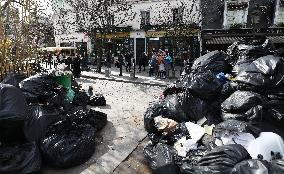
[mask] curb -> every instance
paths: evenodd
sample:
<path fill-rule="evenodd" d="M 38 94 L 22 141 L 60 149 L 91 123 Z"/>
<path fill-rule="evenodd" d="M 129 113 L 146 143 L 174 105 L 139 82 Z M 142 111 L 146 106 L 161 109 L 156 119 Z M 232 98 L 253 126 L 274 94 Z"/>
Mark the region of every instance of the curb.
<path fill-rule="evenodd" d="M 81 75 L 82 78 L 91 79 L 105 80 L 118 82 L 129 83 L 143 85 L 156 86 L 161 87 L 165 87 L 168 85 L 164 84 L 151 83 L 143 82 L 132 81 L 126 80 L 122 80 L 111 78 L 95 77 L 91 76 Z"/>

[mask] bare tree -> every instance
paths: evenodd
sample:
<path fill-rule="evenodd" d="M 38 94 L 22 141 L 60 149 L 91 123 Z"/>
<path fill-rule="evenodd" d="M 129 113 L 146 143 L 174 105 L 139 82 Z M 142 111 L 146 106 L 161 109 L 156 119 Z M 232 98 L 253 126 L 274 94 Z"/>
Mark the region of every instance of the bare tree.
<path fill-rule="evenodd" d="M 38 58 L 38 48 L 39 46 L 37 41 L 40 37 L 40 31 L 38 27 L 38 19 L 40 14 L 40 10 L 38 9 L 38 5 L 36 0 L 8 0 L 1 3 L 0 12 L 0 60 L 1 66 L 0 73 L 1 77 L 9 71 L 14 70 L 28 70 L 28 66 L 24 66 L 24 62 L 29 58 Z"/>
<path fill-rule="evenodd" d="M 115 26 L 116 26 L 124 22 L 125 19 L 130 20 L 134 15 L 131 11 L 131 4 L 125 1 L 117 0 L 82 0 L 78 1 L 74 0 L 66 0 L 66 3 L 71 7 L 63 15 L 68 16 L 68 11 L 74 14 L 75 19 L 68 21 L 66 19 L 62 25 L 69 26 L 69 24 L 77 26 L 77 31 L 82 32 L 88 35 L 91 39 L 95 41 L 96 47 L 97 72 L 101 72 L 101 62 L 104 54 L 109 54 L 110 50 L 106 48 L 106 35 L 114 32 Z M 115 17 L 118 13 L 120 16 L 120 20 L 115 20 Z"/>

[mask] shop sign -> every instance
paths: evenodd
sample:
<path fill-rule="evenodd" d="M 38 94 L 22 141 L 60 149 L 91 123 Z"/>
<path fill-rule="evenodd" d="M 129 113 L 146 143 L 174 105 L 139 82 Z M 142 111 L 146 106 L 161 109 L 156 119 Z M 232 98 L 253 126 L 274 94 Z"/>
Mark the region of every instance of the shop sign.
<path fill-rule="evenodd" d="M 130 32 L 130 38 L 145 38 L 146 37 L 146 33 L 143 31 L 132 31 L 134 32 Z"/>
<path fill-rule="evenodd" d="M 197 36 L 198 34 L 198 29 L 187 29 L 181 30 L 175 29 L 177 30 L 160 31 L 148 31 L 146 32 L 146 36 L 152 38 L 150 37 L 154 38 L 163 37 L 180 36 Z"/>
<path fill-rule="evenodd" d="M 123 39 L 128 38 L 130 37 L 130 33 L 128 32 L 118 32 L 116 33 L 112 33 L 104 35 L 105 34 L 97 34 L 96 37 L 98 39 L 104 39 L 102 38 L 109 39 Z"/>
<path fill-rule="evenodd" d="M 166 31 L 147 31 L 146 34 L 147 37 L 157 38 L 158 37 L 165 37 L 167 33 Z"/>

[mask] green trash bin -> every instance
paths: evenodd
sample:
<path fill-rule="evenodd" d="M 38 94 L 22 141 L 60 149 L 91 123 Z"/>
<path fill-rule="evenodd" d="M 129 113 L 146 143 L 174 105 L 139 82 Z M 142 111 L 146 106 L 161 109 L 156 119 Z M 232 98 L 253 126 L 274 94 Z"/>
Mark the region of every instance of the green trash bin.
<path fill-rule="evenodd" d="M 68 90 L 71 89 L 71 80 L 72 76 L 70 75 L 63 75 L 61 76 L 55 76 L 55 81 L 59 84 L 63 86 L 64 88 Z"/>

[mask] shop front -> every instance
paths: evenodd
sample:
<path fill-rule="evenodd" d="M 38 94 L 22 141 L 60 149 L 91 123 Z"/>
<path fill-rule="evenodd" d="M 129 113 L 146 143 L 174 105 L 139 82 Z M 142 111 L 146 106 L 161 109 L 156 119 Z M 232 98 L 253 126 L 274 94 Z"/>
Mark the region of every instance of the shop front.
<path fill-rule="evenodd" d="M 146 34 L 146 39 L 148 55 L 151 55 L 153 50 L 157 50 L 161 49 L 161 50 L 169 52 L 172 57 L 174 57 L 176 64 L 182 63 L 183 58 L 184 59 L 190 59 L 190 58 L 194 59 L 198 57 L 199 57 L 199 47 L 198 34 L 198 30 L 196 29 L 188 29 L 188 31 L 184 30 L 182 32 L 172 31 L 174 30 L 156 31 L 147 31 Z"/>

